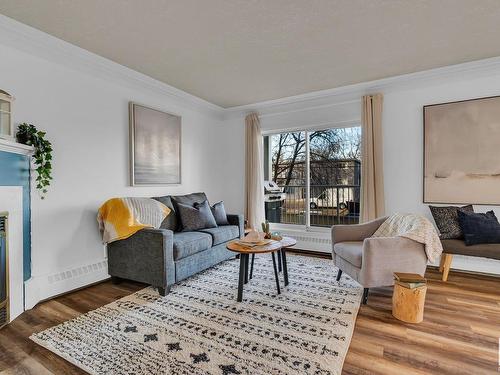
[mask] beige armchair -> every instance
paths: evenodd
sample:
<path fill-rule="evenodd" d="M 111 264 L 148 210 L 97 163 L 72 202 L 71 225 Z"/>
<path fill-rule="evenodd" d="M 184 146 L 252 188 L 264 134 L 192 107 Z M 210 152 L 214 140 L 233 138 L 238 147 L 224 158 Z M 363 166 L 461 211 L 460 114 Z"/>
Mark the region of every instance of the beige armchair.
<path fill-rule="evenodd" d="M 364 287 L 363 304 L 367 303 L 369 288 L 394 285 L 393 272 L 409 272 L 424 275 L 426 269 L 427 261 L 424 245 L 412 240 L 401 237 L 371 237 L 378 228 L 387 218 L 383 217 L 363 224 L 353 225 L 333 225 L 332 230 L 332 246 L 334 263 L 339 269 L 336 280 L 339 281 L 344 271 Z"/>

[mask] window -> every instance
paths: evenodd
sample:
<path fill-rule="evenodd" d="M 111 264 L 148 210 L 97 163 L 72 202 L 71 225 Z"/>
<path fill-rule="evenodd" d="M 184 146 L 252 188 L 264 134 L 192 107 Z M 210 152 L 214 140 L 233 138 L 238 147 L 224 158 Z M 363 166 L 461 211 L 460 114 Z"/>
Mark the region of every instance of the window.
<path fill-rule="evenodd" d="M 264 140 L 265 156 L 265 179 L 275 181 L 283 191 L 284 195 L 281 201 L 266 202 L 266 217 L 270 222 L 297 225 L 327 227 L 338 223 L 350 224 L 359 223 L 361 134 L 361 127 L 350 127 L 346 128 L 332 128 L 323 130 L 287 132 L 265 136 Z"/>

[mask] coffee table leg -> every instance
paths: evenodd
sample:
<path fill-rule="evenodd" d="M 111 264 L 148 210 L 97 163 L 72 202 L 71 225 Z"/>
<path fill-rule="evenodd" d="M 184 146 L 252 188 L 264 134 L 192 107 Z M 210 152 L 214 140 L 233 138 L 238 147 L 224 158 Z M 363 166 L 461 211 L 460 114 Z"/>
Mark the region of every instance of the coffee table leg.
<path fill-rule="evenodd" d="M 252 256 L 251 260 L 250 273 L 249 278 L 252 279 L 253 275 L 254 261 L 255 257 L 255 253 L 253 253 Z"/>
<path fill-rule="evenodd" d="M 237 302 L 241 302 L 242 301 L 243 291 L 244 278 L 245 266 L 245 258 L 244 254 L 240 254 L 240 261 L 239 276 L 238 289 Z"/>
<path fill-rule="evenodd" d="M 244 279 L 244 283 L 247 284 L 248 282 L 249 264 L 249 254 L 245 254 L 245 266 Z"/>
<path fill-rule="evenodd" d="M 272 255 L 273 265 L 275 277 L 277 290 L 277 294 L 280 294 L 280 289 L 278 273 L 277 268 L 275 254 L 273 251 L 271 254 Z"/>
<path fill-rule="evenodd" d="M 283 248 L 281 249 L 281 253 L 283 268 L 284 282 L 286 287 L 289 284 L 287 266 L 286 256 L 286 252 L 285 248 Z"/>
<path fill-rule="evenodd" d="M 282 272 L 282 262 L 281 251 L 278 251 L 277 254 L 278 268 L 278 272 Z"/>

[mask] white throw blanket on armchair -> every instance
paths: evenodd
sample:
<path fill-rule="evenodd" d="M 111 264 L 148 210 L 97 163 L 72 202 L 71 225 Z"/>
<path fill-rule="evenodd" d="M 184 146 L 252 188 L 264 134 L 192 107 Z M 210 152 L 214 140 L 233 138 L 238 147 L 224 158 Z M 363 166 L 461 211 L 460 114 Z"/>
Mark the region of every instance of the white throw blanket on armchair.
<path fill-rule="evenodd" d="M 404 237 L 415 241 L 424 244 L 427 257 L 430 262 L 433 262 L 437 260 L 443 251 L 442 245 L 436 230 L 433 225 L 428 219 L 421 215 L 396 213 L 390 216 L 376 231 L 373 235 L 373 237 Z"/>

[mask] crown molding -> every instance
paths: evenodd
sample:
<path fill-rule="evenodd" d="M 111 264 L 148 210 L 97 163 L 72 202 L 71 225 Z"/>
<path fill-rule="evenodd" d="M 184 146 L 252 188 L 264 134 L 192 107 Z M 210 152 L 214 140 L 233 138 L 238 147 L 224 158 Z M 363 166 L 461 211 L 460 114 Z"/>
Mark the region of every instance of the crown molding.
<path fill-rule="evenodd" d="M 329 89 L 311 92 L 299 95 L 245 105 L 226 108 L 224 112 L 226 119 L 245 115 L 251 112 L 257 112 L 263 117 L 308 110 L 316 108 L 322 108 L 350 103 L 360 100 L 361 96 L 376 92 L 387 93 L 396 90 L 401 90 L 420 87 L 424 85 L 428 86 L 439 85 L 458 78 L 465 79 L 473 79 L 488 75 L 500 75 L 500 56 L 484 59 L 401 75 Z"/>
<path fill-rule="evenodd" d="M 230 119 L 240 117 L 254 111 L 258 112 L 262 117 L 329 107 L 359 101 L 361 96 L 375 92 L 387 93 L 396 90 L 415 88 L 424 85 L 439 85 L 453 79 L 472 79 L 487 75 L 500 75 L 500 57 L 495 57 L 375 80 L 324 90 L 250 104 L 225 108 L 219 106 L 100 56 L 0 14 L 0 43 L 55 63 L 78 70 L 96 77 L 131 87 L 144 89 L 169 97 L 180 105 L 213 115 L 220 119 Z"/>
<path fill-rule="evenodd" d="M 209 112 L 213 115 L 221 116 L 224 110 L 223 108 L 200 98 L 124 66 L 34 28 L 0 14 L 0 43 L 55 63 L 107 80 L 134 88 L 146 89 L 155 93 L 167 96 L 174 100 L 177 104 L 205 112 Z"/>

